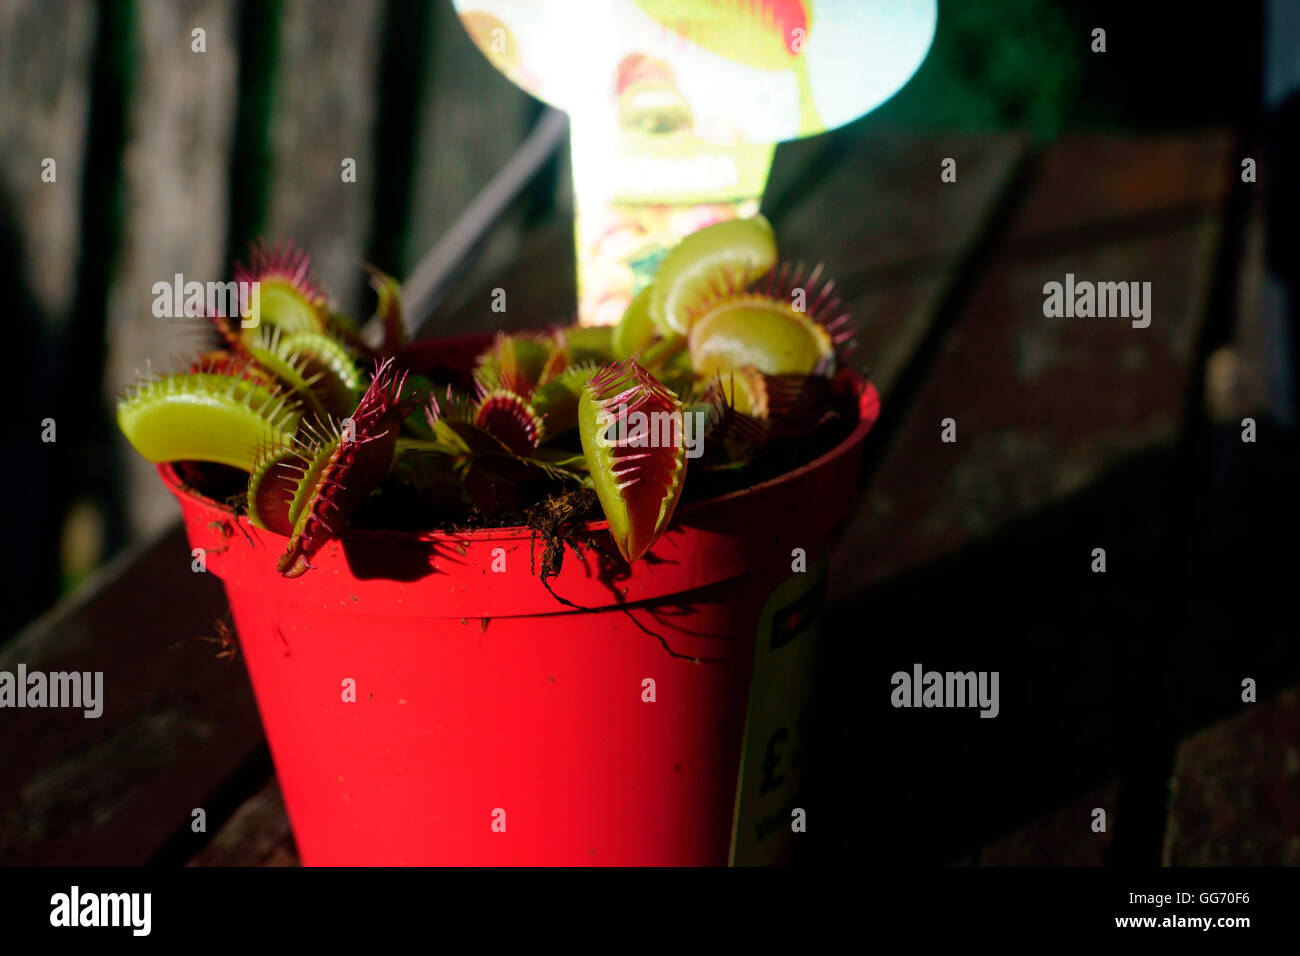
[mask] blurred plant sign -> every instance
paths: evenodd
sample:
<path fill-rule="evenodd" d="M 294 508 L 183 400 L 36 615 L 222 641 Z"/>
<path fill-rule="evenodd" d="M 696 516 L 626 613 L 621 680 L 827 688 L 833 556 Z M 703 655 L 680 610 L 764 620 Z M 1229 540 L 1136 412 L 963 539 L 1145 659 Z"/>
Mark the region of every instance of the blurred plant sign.
<path fill-rule="evenodd" d="M 924 60 L 937 26 L 937 0 L 597 0 L 579 5 L 551 0 L 453 0 L 467 31 L 484 54 L 517 85 L 570 115 L 575 201 L 580 322 L 611 325 L 621 317 L 635 294 L 648 285 L 663 254 L 687 235 L 721 220 L 752 217 L 758 210 L 776 143 L 832 130 L 874 109 L 901 88 Z"/>

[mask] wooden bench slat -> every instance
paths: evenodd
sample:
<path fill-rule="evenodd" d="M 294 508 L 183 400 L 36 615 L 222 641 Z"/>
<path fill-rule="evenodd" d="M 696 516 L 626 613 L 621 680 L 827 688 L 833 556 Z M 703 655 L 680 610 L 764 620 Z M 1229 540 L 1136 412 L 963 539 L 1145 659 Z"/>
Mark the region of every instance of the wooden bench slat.
<path fill-rule="evenodd" d="M 225 239 L 229 192 L 227 188 L 236 96 L 235 4 L 189 0 L 183 3 L 148 3 L 140 5 L 136 22 L 136 66 L 128 115 L 127 145 L 123 159 L 124 192 L 121 260 L 110 291 L 106 338 L 108 349 L 104 378 L 108 401 L 151 363 L 156 370 L 172 371 L 175 357 L 193 352 L 196 321 L 154 316 L 154 283 L 171 281 L 178 272 L 191 282 L 226 280 Z M 119 460 L 124 462 L 129 524 L 135 536 L 146 537 L 172 524 L 179 512 L 148 464 L 113 430 Z M 192 51 L 191 29 L 203 27 L 207 52 Z"/>
<path fill-rule="evenodd" d="M 959 265 L 983 235 L 996 204 L 1029 146 L 1026 138 L 1015 134 L 944 136 L 881 132 L 854 139 L 835 155 L 834 164 L 823 170 L 816 189 L 796 201 L 774 222 L 783 259 L 824 262 L 826 274 L 834 278 L 857 322 L 859 349 L 854 361 L 865 365 L 885 402 L 930 330 Z M 958 157 L 958 182 L 940 181 L 941 160 Z M 844 215 L 841 204 L 853 212 Z"/>
<path fill-rule="evenodd" d="M 245 801 L 188 865 L 193 866 L 296 866 L 300 863 L 282 796 L 276 779 L 272 777 L 263 787 Z"/>
<path fill-rule="evenodd" d="M 1114 808 L 1118 802 L 1120 785 L 1117 778 L 1074 798 L 1067 803 L 982 846 L 969 859 L 970 864 L 982 866 L 1101 866 L 1106 864 L 1106 854 L 1111 844 L 1118 819 L 1108 810 L 1107 831 L 1100 833 L 1091 832 L 1092 815 L 1095 808 Z"/>
<path fill-rule="evenodd" d="M 78 256 L 79 204 L 82 192 L 96 8 L 73 0 L 11 0 L 0 11 L 0 100 L 7 105 L 0 113 L 0 142 L 6 143 L 0 162 L 0 189 L 11 202 L 15 228 L 22 245 L 26 285 L 51 326 L 58 325 L 72 305 Z M 54 159 L 55 182 L 43 181 L 43 160 Z"/>
<path fill-rule="evenodd" d="M 276 91 L 269 129 L 272 168 L 266 229 L 268 238 L 297 240 L 311 251 L 313 268 L 338 309 L 358 319 L 365 279 L 361 266 L 370 225 L 375 176 L 382 175 L 376 164 L 373 145 L 377 115 L 376 65 L 379 59 L 382 5 L 364 0 L 286 0 L 282 13 Z M 342 181 L 342 162 L 346 157 L 356 161 L 355 182 Z"/>
<path fill-rule="evenodd" d="M 1161 863 L 1167 866 L 1300 866 L 1300 689 L 1294 687 L 1274 697 L 1246 707 L 1246 711 L 1185 738 L 1178 747 L 1173 770 L 1169 812 Z M 1268 693 L 1269 680 L 1261 673 L 1263 693 Z"/>
<path fill-rule="evenodd" d="M 1230 140 L 1218 134 L 1186 141 L 1186 155 L 1173 151 L 1167 142 L 1071 140 L 1053 147 L 992 271 L 979 284 L 894 449 L 868 491 L 840 553 L 871 555 L 835 585 L 842 596 L 940 555 L 1079 490 L 1129 453 L 1175 440 L 1184 416 L 1193 346 L 1205 312 L 1228 170 L 1234 157 Z M 1050 318 L 1043 315 L 1045 282 L 1064 282 L 1068 272 L 1080 280 L 1152 280 L 1153 317 L 1150 329 L 1136 329 L 1124 318 Z M 1096 240 L 1081 231 L 1074 243 L 1042 251 L 1031 240 L 1052 232 L 1072 235 L 1066 210 L 1074 209 L 1078 226 L 1120 219 L 1137 190 L 1095 185 L 1095 180 L 1183 182 L 1185 194 L 1165 194 L 1146 210 L 1200 210 L 1155 232 Z M 940 442 L 941 421 L 950 417 L 956 420 L 957 442 Z"/>
<path fill-rule="evenodd" d="M 474 45 L 450 2 L 432 5 L 430 35 L 424 39 L 427 51 L 422 105 L 416 130 L 408 268 L 413 267 L 421 254 L 431 248 L 520 145 L 535 119 L 536 102 L 497 70 Z M 521 215 L 513 215 L 500 225 L 486 243 L 482 255 L 492 273 L 515 264 L 522 233 Z"/>
<path fill-rule="evenodd" d="M 1151 580 L 1175 520 L 1169 497 L 1196 359 L 1195 344 L 1204 321 L 1234 152 L 1230 138 L 1213 133 L 1186 137 L 1181 151 L 1164 141 L 1068 139 L 1049 146 L 1019 206 L 986 255 L 990 265 L 976 280 L 940 347 L 837 550 L 818 692 L 827 728 L 858 719 L 862 686 L 880 694 L 871 760 L 907 785 L 886 801 L 893 826 L 869 847 L 835 841 L 825 853 L 869 851 L 885 858 L 939 863 L 984 846 L 992 859 L 1027 855 L 998 841 L 1031 819 L 1052 830 L 1052 814 L 1124 777 L 1142 761 L 1134 734 L 1150 702 L 1151 637 L 1165 622 Z M 990 721 L 969 712 L 898 710 L 886 704 L 890 674 L 917 664 L 939 671 L 999 670 L 1002 712 Z M 1153 319 L 1145 330 L 1122 318 L 1050 318 L 1043 315 L 1043 283 L 1063 280 L 1068 271 L 1085 280 L 1152 280 Z M 825 745 L 816 753 L 809 800 L 853 791 L 843 760 Z M 1061 858 L 1095 859 L 1100 836 L 1075 812 L 1071 842 L 1055 844 Z M 1182 188 L 1158 190 L 1146 206 L 1136 200 L 1146 184 L 1162 178 Z M 1108 574 L 1091 573 L 1093 547 L 1107 548 Z M 956 419 L 956 443 L 940 441 L 944 418 Z M 1122 807 L 1111 805 L 1109 825 L 1124 827 Z M 1129 835 L 1145 826 L 1129 815 Z"/>
<path fill-rule="evenodd" d="M 6 650 L 0 668 L 13 673 L 20 661 L 31 671 L 103 671 L 103 714 L 94 720 L 67 709 L 4 710 L 5 732 L 0 739 L 0 864 L 149 864 L 176 833 L 188 829 L 192 813 L 264 745 L 247 673 L 238 661 L 217 661 L 214 622 L 227 614 L 219 580 L 191 570 L 189 546 L 179 526 L 149 546 L 87 598 L 42 619 Z"/>

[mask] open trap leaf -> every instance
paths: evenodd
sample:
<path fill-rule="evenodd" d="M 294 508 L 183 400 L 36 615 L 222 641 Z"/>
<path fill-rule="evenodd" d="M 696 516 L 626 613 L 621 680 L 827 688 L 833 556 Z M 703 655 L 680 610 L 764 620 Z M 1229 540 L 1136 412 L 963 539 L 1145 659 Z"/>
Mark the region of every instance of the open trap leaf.
<path fill-rule="evenodd" d="M 151 462 L 188 461 L 216 462 L 250 472 L 255 465 L 259 441 L 289 442 L 302 419 L 302 408 L 279 388 L 245 377 L 195 373 L 163 376 L 133 386 L 117 404 L 117 419 L 120 429 L 137 451 Z"/>
<path fill-rule="evenodd" d="M 634 360 L 608 365 L 594 374 L 584 389 L 579 406 L 579 431 L 594 485 L 610 527 L 611 535 L 628 563 L 642 556 L 666 529 L 683 490 L 686 466 L 682 407 L 677 398 Z"/>

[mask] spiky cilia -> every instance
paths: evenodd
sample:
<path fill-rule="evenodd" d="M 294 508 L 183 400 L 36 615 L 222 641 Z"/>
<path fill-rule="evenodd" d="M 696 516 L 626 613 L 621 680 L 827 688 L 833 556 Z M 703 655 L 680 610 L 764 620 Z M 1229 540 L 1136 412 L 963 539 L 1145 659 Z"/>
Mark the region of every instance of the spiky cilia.
<path fill-rule="evenodd" d="M 117 424 L 135 448 L 149 461 L 205 461 L 249 470 L 254 462 L 258 442 L 269 436 L 275 440 L 289 440 L 303 419 L 301 407 L 279 387 L 245 374 L 243 366 L 229 366 L 230 375 L 197 372 L 146 379 L 129 388 L 117 404 Z"/>
<path fill-rule="evenodd" d="M 247 328 L 242 330 L 245 337 L 264 323 L 275 325 L 287 332 L 310 330 L 321 331 L 330 326 L 326 295 L 314 276 L 308 254 L 291 242 L 280 245 L 270 245 L 259 241 L 251 246 L 248 266 L 236 262 L 234 273 L 235 282 L 257 289 L 250 305 Z"/>
<path fill-rule="evenodd" d="M 372 383 L 351 416 L 341 424 L 333 421 L 309 428 L 310 440 L 298 444 L 302 473 L 287 515 L 293 526 L 290 541 L 276 568 L 286 577 L 298 577 L 311 567 L 309 559 L 342 530 L 352 513 L 390 471 L 403 412 L 399 400 L 402 382 L 390 359 L 377 366 Z"/>
<path fill-rule="evenodd" d="M 637 560 L 650 548 L 667 527 L 683 490 L 686 468 L 683 409 L 676 396 L 632 359 L 604 367 L 593 375 L 583 390 L 578 413 L 580 435 L 595 487 L 610 526 L 611 536 L 628 563 Z"/>
<path fill-rule="evenodd" d="M 483 391 L 475 412 L 475 423 L 500 439 L 514 455 L 527 456 L 541 444 L 543 436 L 543 424 L 541 418 L 525 398 L 514 392 L 501 388 Z"/>
<path fill-rule="evenodd" d="M 702 457 L 688 463 L 729 481 L 770 445 L 823 428 L 845 406 L 843 377 L 853 332 L 832 283 L 815 270 L 777 264 L 772 228 L 760 218 L 708 226 L 666 256 L 652 282 L 635 297 L 618 327 L 553 326 L 542 332 L 498 333 L 476 361 L 470 394 L 405 367 L 419 349 L 407 345 L 399 282 L 367 266 L 379 303 L 370 323 L 383 329 L 382 346 L 368 345 L 360 325 L 332 310 L 304 252 L 292 244 L 257 243 L 234 278 L 259 285 L 247 322 L 210 315 L 221 341 L 173 374 L 152 376 L 130 388 L 117 405 L 120 427 L 134 446 L 151 462 L 216 462 L 249 472 L 247 511 L 253 525 L 288 539 L 277 567 L 288 578 L 304 574 L 324 545 L 345 531 L 358 508 L 376 489 L 401 490 L 385 500 L 487 514 L 524 509 L 568 483 L 594 487 L 618 548 L 628 562 L 641 558 L 667 529 L 686 485 L 685 411 L 704 420 Z M 375 360 L 370 376 L 360 362 Z M 203 476 L 197 464 L 185 474 Z"/>
<path fill-rule="evenodd" d="M 801 265 L 792 269 L 787 262 L 751 286 L 737 280 L 733 272 L 720 275 L 718 285 L 699 296 L 692 308 L 688 340 L 691 363 L 697 373 L 708 374 L 749 366 L 769 375 L 793 374 L 830 376 L 851 351 L 853 334 L 847 313 L 839 311 L 841 301 L 834 293 L 834 283 L 822 281 L 820 265 L 807 275 Z"/>

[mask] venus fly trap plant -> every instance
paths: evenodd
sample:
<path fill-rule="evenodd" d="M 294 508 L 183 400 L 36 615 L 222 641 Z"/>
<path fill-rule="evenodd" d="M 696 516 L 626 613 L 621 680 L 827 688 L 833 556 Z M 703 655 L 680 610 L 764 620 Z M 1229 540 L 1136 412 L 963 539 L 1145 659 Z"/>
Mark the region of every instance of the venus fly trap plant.
<path fill-rule="evenodd" d="M 286 539 L 277 570 L 290 579 L 311 570 L 313 555 L 371 510 L 416 531 L 430 514 L 464 524 L 518 523 L 520 514 L 556 494 L 595 496 L 622 558 L 631 563 L 646 554 L 665 531 L 686 491 L 688 471 L 705 492 L 739 486 L 796 462 L 790 445 L 849 417 L 836 376 L 851 345 L 849 322 L 829 281 L 776 262 L 775 240 L 765 219 L 723 222 L 691 235 L 665 257 L 652 283 L 637 296 L 615 328 L 555 328 L 539 333 L 498 334 L 464 382 L 433 381 L 410 366 L 398 282 L 371 269 L 384 341 L 368 347 L 354 321 L 332 311 L 303 251 L 255 245 L 248 267 L 236 266 L 236 278 L 257 288 L 246 316 L 210 316 L 217 343 L 181 373 L 156 375 L 130 386 L 117 404 L 118 423 L 131 444 L 151 462 L 204 462 L 192 474 L 220 466 L 248 473 L 243 509 L 254 526 Z"/>

